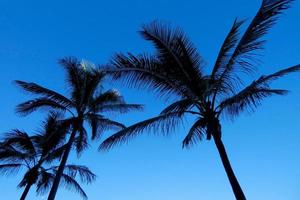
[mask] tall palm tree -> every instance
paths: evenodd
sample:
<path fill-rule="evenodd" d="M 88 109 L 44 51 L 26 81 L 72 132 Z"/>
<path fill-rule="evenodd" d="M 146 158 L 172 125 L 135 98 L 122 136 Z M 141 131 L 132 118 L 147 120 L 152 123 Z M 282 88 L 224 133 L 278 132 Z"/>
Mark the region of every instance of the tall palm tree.
<path fill-rule="evenodd" d="M 100 149 L 109 149 L 138 135 L 147 130 L 157 131 L 159 127 L 165 135 L 173 130 L 187 113 L 196 117 L 183 142 L 183 147 L 188 147 L 206 137 L 207 141 L 213 138 L 234 193 L 236 199 L 241 200 L 246 199 L 231 166 L 223 144 L 220 117 L 223 116 L 236 117 L 243 111 L 253 111 L 261 102 L 264 98 L 274 95 L 280 95 L 287 94 L 286 90 L 271 88 L 269 83 L 289 73 L 299 71 L 300 65 L 295 66 L 284 69 L 270 75 L 263 75 L 249 84 L 241 79 L 247 74 L 253 75 L 259 63 L 257 57 L 257 50 L 262 49 L 265 42 L 262 38 L 276 21 L 281 13 L 290 6 L 291 0 L 263 0 L 261 7 L 243 35 L 240 37 L 240 30 L 243 20 L 235 20 L 232 27 L 223 44 L 210 74 L 204 74 L 203 60 L 197 50 L 181 29 L 171 27 L 157 21 L 143 26 L 140 32 L 143 38 L 153 43 L 156 51 L 154 55 L 144 54 L 135 55 L 129 54 L 117 54 L 112 60 L 110 66 L 106 69 L 113 79 L 121 79 L 127 84 L 141 88 L 151 88 L 161 96 L 176 96 L 177 100 L 162 111 L 159 116 L 140 122 L 118 132 L 105 140 L 101 145 Z"/>
<path fill-rule="evenodd" d="M 59 166 L 54 166 L 50 163 L 60 158 L 65 148 L 63 136 L 67 130 L 67 127 L 57 120 L 58 115 L 52 113 L 44 123 L 42 129 L 39 133 L 32 136 L 29 136 L 26 132 L 16 129 L 8 133 L 3 139 L 0 146 L 0 170 L 3 175 L 8 175 L 18 171 L 22 168 L 26 169 L 25 174 L 17 187 L 25 187 L 20 200 L 24 200 L 32 186 L 36 184 L 36 192 L 39 194 L 43 194 L 48 191 L 53 182 Z M 84 199 L 88 199 L 84 191 L 76 180 L 78 175 L 83 183 L 91 183 L 96 177 L 87 167 L 78 165 L 67 165 L 62 176 L 62 179 L 67 189 L 75 189 Z"/>
<path fill-rule="evenodd" d="M 91 128 L 91 139 L 98 139 L 104 131 L 110 129 L 123 129 L 125 125 L 107 118 L 103 114 L 106 112 L 115 112 L 124 113 L 133 110 L 140 110 L 143 106 L 136 104 L 126 104 L 126 103 L 118 91 L 112 90 L 102 91 L 102 82 L 104 78 L 104 74 L 98 69 L 87 63 L 80 62 L 74 58 L 65 58 L 58 61 L 66 72 L 66 81 L 69 97 L 41 86 L 35 83 L 20 81 L 16 81 L 17 85 L 26 91 L 36 96 L 36 98 L 25 102 L 17 106 L 17 112 L 25 115 L 39 109 L 48 109 L 63 112 L 67 115 L 66 119 L 70 124 L 71 129 L 69 137 L 52 187 L 47 200 L 52 200 L 54 199 L 71 149 L 74 144 L 78 154 L 81 152 L 88 146 L 88 137 L 86 129 L 84 125 L 85 122 L 89 124 Z"/>

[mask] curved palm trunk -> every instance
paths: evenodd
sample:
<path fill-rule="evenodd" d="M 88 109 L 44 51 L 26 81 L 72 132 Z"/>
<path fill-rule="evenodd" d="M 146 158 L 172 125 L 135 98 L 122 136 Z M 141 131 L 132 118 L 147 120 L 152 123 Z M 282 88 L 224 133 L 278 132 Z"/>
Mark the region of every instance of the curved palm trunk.
<path fill-rule="evenodd" d="M 33 184 L 27 184 L 24 191 L 23 192 L 21 197 L 20 200 L 25 200 L 26 197 L 32 185 Z"/>
<path fill-rule="evenodd" d="M 214 140 L 218 150 L 220 156 L 224 167 L 228 178 L 235 196 L 237 200 L 246 200 L 246 198 L 240 186 L 232 168 L 227 155 L 225 148 L 220 136 L 217 136 L 213 135 Z"/>
<path fill-rule="evenodd" d="M 71 134 L 69 140 L 67 144 L 66 150 L 65 150 L 61 161 L 56 175 L 53 183 L 52 187 L 48 196 L 48 200 L 54 200 L 57 192 L 61 177 L 63 173 L 68 157 L 73 143 L 75 138 L 76 132 L 76 130 L 74 129 Z"/>

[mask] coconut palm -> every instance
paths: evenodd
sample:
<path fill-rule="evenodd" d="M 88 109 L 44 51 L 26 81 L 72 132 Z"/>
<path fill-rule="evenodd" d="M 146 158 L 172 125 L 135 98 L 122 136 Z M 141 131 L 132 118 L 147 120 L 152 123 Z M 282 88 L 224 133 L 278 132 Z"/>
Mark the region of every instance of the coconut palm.
<path fill-rule="evenodd" d="M 54 182 L 48 197 L 48 200 L 52 200 L 54 199 L 72 146 L 74 145 L 78 154 L 88 147 L 88 135 L 84 124 L 85 122 L 91 126 L 91 139 L 98 139 L 104 131 L 110 129 L 116 129 L 116 130 L 124 128 L 124 125 L 120 123 L 105 117 L 103 114 L 109 112 L 113 112 L 124 113 L 133 110 L 140 110 L 143 106 L 135 104 L 126 104 L 120 93 L 116 90 L 111 90 L 103 91 L 102 85 L 101 85 L 104 78 L 104 73 L 90 64 L 85 62 L 80 62 L 74 58 L 65 58 L 58 61 L 66 72 L 66 84 L 68 88 L 69 97 L 41 86 L 35 83 L 20 81 L 15 81 L 22 89 L 37 97 L 17 106 L 17 112 L 26 115 L 36 110 L 43 109 L 53 110 L 61 112 L 65 112 L 66 119 L 70 124 L 71 130 Z"/>
<path fill-rule="evenodd" d="M 39 133 L 32 136 L 29 136 L 26 132 L 16 129 L 6 134 L 1 143 L 0 150 L 0 170 L 3 175 L 9 175 L 19 171 L 21 168 L 25 169 L 25 173 L 18 186 L 21 188 L 25 187 L 20 200 L 24 200 L 32 186 L 36 184 L 36 190 L 37 194 L 43 194 L 48 191 L 53 182 L 59 166 L 54 166 L 50 163 L 60 158 L 66 146 L 64 143 L 64 137 L 62 137 L 68 129 L 65 125 L 57 120 L 57 115 L 52 113 L 44 123 L 42 129 Z M 91 183 L 96 177 L 87 167 L 78 165 L 67 165 L 62 176 L 62 180 L 67 189 L 73 189 L 79 193 L 84 199 L 87 199 L 87 195 L 76 180 L 78 176 L 83 183 Z"/>
<path fill-rule="evenodd" d="M 284 95 L 288 91 L 269 87 L 271 82 L 283 76 L 300 70 L 299 65 L 284 69 L 269 75 L 264 75 L 249 83 L 249 77 L 246 82 L 241 79 L 247 75 L 253 75 L 257 66 L 261 64 L 257 58 L 257 50 L 261 50 L 265 42 L 262 38 L 276 21 L 281 13 L 290 6 L 291 0 L 263 0 L 260 9 L 241 37 L 240 30 L 243 20 L 235 20 L 222 46 L 214 66 L 209 74 L 204 73 L 203 59 L 194 46 L 181 29 L 172 27 L 156 21 L 142 27 L 140 33 L 144 39 L 151 42 L 156 50 L 154 55 L 148 54 L 117 54 L 112 60 L 107 70 L 113 79 L 120 79 L 131 86 L 142 88 L 149 88 L 153 90 L 160 96 L 176 98 L 176 101 L 163 110 L 159 116 L 140 122 L 118 132 L 105 140 L 101 145 L 100 149 L 108 149 L 118 144 L 125 142 L 147 130 L 157 131 L 160 127 L 162 133 L 167 134 L 174 130 L 175 125 L 181 122 L 182 118 L 188 114 L 193 115 L 195 120 L 183 141 L 182 147 L 189 147 L 204 138 L 208 140 L 213 138 L 235 196 L 239 200 L 246 199 L 231 166 L 222 141 L 221 116 L 236 117 L 244 111 L 253 111 L 261 102 L 264 98 L 275 95 Z"/>

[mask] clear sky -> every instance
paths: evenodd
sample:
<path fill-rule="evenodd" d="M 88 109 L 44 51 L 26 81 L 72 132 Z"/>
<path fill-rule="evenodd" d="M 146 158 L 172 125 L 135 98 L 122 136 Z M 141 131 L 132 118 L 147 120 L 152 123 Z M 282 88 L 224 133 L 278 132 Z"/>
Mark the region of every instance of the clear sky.
<path fill-rule="evenodd" d="M 199 51 L 206 60 L 208 71 L 214 62 L 219 48 L 235 17 L 251 19 L 260 5 L 260 0 L 212 0 L 208 1 L 198 0 L 153 0 L 149 1 L 127 0 L 94 1 L 88 0 L 42 1 L 0 0 L 0 69 L 1 111 L 0 130 L 1 134 L 13 128 L 19 128 L 30 132 L 36 130 L 43 114 L 36 114 L 23 118 L 14 114 L 14 107 L 19 103 L 29 98 L 11 83 L 16 79 L 36 82 L 47 87 L 64 92 L 63 71 L 57 64 L 57 59 L 66 56 L 74 56 L 97 63 L 105 63 L 114 52 L 132 52 L 151 51 L 152 47 L 137 34 L 141 24 L 157 19 L 163 20 L 182 27 L 196 45 Z M 98 175 L 97 181 L 85 188 L 90 200 L 218 200 L 230 200 L 234 198 L 230 185 L 213 142 L 203 141 L 190 150 L 182 150 L 180 143 L 190 124 L 188 120 L 184 127 L 179 129 L 173 136 L 166 138 L 159 136 L 142 136 L 125 145 L 116 148 L 109 152 L 97 152 L 98 141 L 78 159 L 72 158 L 69 163 L 86 164 Z M 291 93 L 287 96 L 268 99 L 252 115 L 244 114 L 234 122 L 223 120 L 223 137 L 232 165 L 248 199 L 259 200 L 300 200 L 300 136 L 299 132 L 300 118 L 300 86 L 299 74 L 295 74 L 278 81 L 274 85 L 289 89 Z M 262 58 L 263 64 L 259 67 L 260 73 L 271 73 L 281 68 L 300 63 L 300 1 L 297 0 L 267 36 L 268 42 Z M 112 117 L 128 125 L 159 113 L 165 104 L 162 100 L 156 99 L 151 93 L 125 88 L 118 84 L 108 86 L 120 89 L 128 102 L 146 104 L 145 112 Z M 21 179 L 22 173 L 14 177 L 0 177 L 1 199 L 19 199 L 22 189 L 17 191 L 16 186 Z M 58 193 L 57 200 L 73 200 L 81 198 L 61 188 Z M 36 197 L 32 189 L 28 199 L 45 199 L 45 197 Z"/>

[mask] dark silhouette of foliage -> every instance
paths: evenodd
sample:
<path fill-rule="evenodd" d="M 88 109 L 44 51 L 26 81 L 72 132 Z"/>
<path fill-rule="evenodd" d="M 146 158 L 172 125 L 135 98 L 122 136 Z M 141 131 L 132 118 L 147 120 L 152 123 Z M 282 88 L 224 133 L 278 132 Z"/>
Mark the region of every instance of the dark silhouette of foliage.
<path fill-rule="evenodd" d="M 65 58 L 58 61 L 66 72 L 66 81 L 69 96 L 67 97 L 59 93 L 41 86 L 35 83 L 31 83 L 22 81 L 16 81 L 17 85 L 21 87 L 24 90 L 35 96 L 34 99 L 24 102 L 17 106 L 17 112 L 24 115 L 28 114 L 36 110 L 42 109 L 63 112 L 69 116 L 65 120 L 70 126 L 70 135 L 63 154 L 60 165 L 58 170 L 52 187 L 49 194 L 48 200 L 53 200 L 55 197 L 63 171 L 67 161 L 72 146 L 74 146 L 78 154 L 88 147 L 88 135 L 84 123 L 86 122 L 91 127 L 91 138 L 96 139 L 100 137 L 105 130 L 118 130 L 126 127 L 122 124 L 105 117 L 103 114 L 110 112 L 124 113 L 134 110 L 141 110 L 143 106 L 136 104 L 127 104 L 117 90 L 108 90 L 103 92 L 102 83 L 104 77 L 104 73 L 89 64 L 81 62 L 74 58 Z"/>
<path fill-rule="evenodd" d="M 118 132 L 107 139 L 101 144 L 100 149 L 109 149 L 118 144 L 126 142 L 147 130 L 157 131 L 160 126 L 163 134 L 168 134 L 178 125 L 186 114 L 192 114 L 196 118 L 182 143 L 182 147 L 189 147 L 205 138 L 209 140 L 213 138 L 230 182 L 236 199 L 241 200 L 246 199 L 231 166 L 221 138 L 221 126 L 220 119 L 221 115 L 236 117 L 243 111 L 253 111 L 261 102 L 264 98 L 275 95 L 284 95 L 288 91 L 271 87 L 270 83 L 276 79 L 293 72 L 300 71 L 300 65 L 287 68 L 270 75 L 262 76 L 248 85 L 242 79 L 242 74 L 253 75 L 260 63 L 257 58 L 258 50 L 263 49 L 265 41 L 263 37 L 276 22 L 280 14 L 291 5 L 292 0 L 263 0 L 260 9 L 242 36 L 239 32 L 245 21 L 236 19 L 221 48 L 215 63 L 210 74 L 205 74 L 203 60 L 195 47 L 182 30 L 178 28 L 173 28 L 165 24 L 156 21 L 142 27 L 140 33 L 143 38 L 153 44 L 156 50 L 154 55 L 142 54 L 136 56 L 132 54 L 118 54 L 113 58 L 106 71 L 114 79 L 122 79 L 126 84 L 140 88 L 153 89 L 159 96 L 178 97 L 176 101 L 162 111 L 159 116 L 140 122 Z"/>
<path fill-rule="evenodd" d="M 18 186 L 20 188 L 25 187 L 24 191 L 20 199 L 24 200 L 32 186 L 36 184 L 36 190 L 37 194 L 45 194 L 49 189 L 53 183 L 56 174 L 59 166 L 53 166 L 52 162 L 59 160 L 63 153 L 66 147 L 64 139 L 64 136 L 69 129 L 63 120 L 59 120 L 60 115 L 56 113 L 50 113 L 47 119 L 38 133 L 31 136 L 25 132 L 17 129 L 13 130 L 5 135 L 2 139 L 0 147 L 0 171 L 2 175 L 9 175 L 17 173 L 21 168 L 25 169 L 25 173 Z M 96 176 L 87 167 L 78 165 L 66 165 L 62 177 L 62 181 L 67 189 L 71 189 L 76 191 L 85 199 L 87 199 L 87 195 L 75 179 L 80 178 L 81 182 L 88 184 L 95 180 Z"/>

